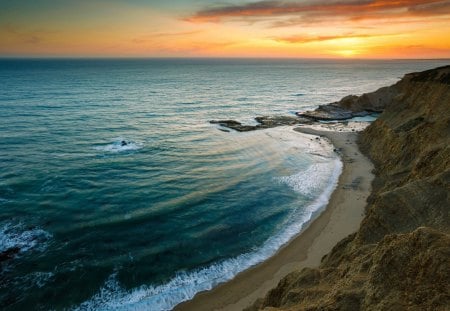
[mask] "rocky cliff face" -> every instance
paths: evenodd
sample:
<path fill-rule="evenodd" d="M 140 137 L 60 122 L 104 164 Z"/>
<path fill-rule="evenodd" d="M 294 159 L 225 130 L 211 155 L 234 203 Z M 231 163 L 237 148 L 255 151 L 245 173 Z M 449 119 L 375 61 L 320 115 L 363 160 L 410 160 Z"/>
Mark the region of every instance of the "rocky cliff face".
<path fill-rule="evenodd" d="M 360 147 L 374 162 L 376 169 L 372 194 L 369 198 L 365 217 L 358 231 L 337 244 L 330 253 L 323 258 L 320 267 L 316 269 L 305 269 L 288 275 L 263 299 L 257 302 L 248 310 L 450 310 L 450 97 L 450 66 L 418 73 L 408 74 L 396 85 L 387 89 L 389 100 L 382 115 L 360 135 Z"/>

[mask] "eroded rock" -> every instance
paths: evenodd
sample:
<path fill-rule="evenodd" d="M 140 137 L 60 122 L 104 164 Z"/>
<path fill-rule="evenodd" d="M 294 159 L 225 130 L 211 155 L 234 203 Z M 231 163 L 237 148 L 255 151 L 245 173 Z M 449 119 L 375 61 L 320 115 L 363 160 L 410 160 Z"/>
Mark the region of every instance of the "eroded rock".
<path fill-rule="evenodd" d="M 312 122 L 310 119 L 300 117 L 286 116 L 262 116 L 254 118 L 259 123 L 256 125 L 244 125 L 238 121 L 232 120 L 213 120 L 209 122 L 212 124 L 217 124 L 221 126 L 229 128 L 241 132 L 252 131 L 254 130 L 271 128 L 279 126 L 283 126 L 301 124 L 308 124 Z"/>
<path fill-rule="evenodd" d="M 343 120 L 349 119 L 353 117 L 352 111 L 343 108 L 334 104 L 327 105 L 320 105 L 316 110 L 312 111 L 308 111 L 300 113 L 297 113 L 298 116 L 308 118 L 317 121 Z"/>

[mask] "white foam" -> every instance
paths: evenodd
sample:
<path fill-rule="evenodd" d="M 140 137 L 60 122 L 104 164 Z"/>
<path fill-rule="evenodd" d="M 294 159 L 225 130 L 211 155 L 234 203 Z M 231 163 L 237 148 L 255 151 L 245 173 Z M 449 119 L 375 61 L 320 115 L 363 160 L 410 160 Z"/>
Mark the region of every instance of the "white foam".
<path fill-rule="evenodd" d="M 220 283 L 230 280 L 239 273 L 261 262 L 274 255 L 281 246 L 285 244 L 301 231 L 306 224 L 319 212 L 324 209 L 332 193 L 336 187 L 339 176 L 342 171 L 342 162 L 336 158 L 326 165 L 317 165 L 287 180 L 291 180 L 296 190 L 308 192 L 316 186 L 316 182 L 308 184 L 297 181 L 305 178 L 307 173 L 317 174 L 326 171 L 323 181 L 323 190 L 310 205 L 304 207 L 302 215 L 288 223 L 281 232 L 269 238 L 262 247 L 253 251 L 209 266 L 195 271 L 179 273 L 167 283 L 158 286 L 144 285 L 129 291 L 121 287 L 115 274 L 111 275 L 99 292 L 89 300 L 76 307 L 75 310 L 147 310 L 156 311 L 173 309 L 177 304 L 191 299 L 199 292 L 211 289 Z"/>
<path fill-rule="evenodd" d="M 143 147 L 143 143 L 139 142 L 133 141 L 128 140 L 121 137 L 117 137 L 119 138 L 115 138 L 113 143 L 106 145 L 99 146 L 95 146 L 94 149 L 96 150 L 114 153 L 137 150 L 141 149 Z M 124 140 L 126 143 L 124 146 L 122 143 Z"/>
<path fill-rule="evenodd" d="M 306 170 L 302 171 L 290 176 L 285 176 L 277 178 L 278 181 L 286 184 L 290 187 L 295 191 L 307 196 L 315 195 L 319 191 L 326 185 L 329 180 L 330 176 L 336 174 L 333 170 L 339 166 L 335 161 L 329 161 L 327 162 L 323 162 L 315 163 L 309 166 Z"/>
<path fill-rule="evenodd" d="M 51 234 L 39 228 L 34 228 L 28 229 L 22 224 L 15 224 L 7 223 L 0 226 L 0 252 L 3 252 L 9 249 L 14 248 L 19 248 L 21 253 L 34 249 L 42 251 L 46 247 L 46 243 L 52 236 Z"/>
<path fill-rule="evenodd" d="M 52 272 L 35 272 L 34 274 L 33 272 L 34 280 L 34 281 L 37 287 L 41 288 L 47 284 L 49 280 L 50 280 L 54 277 L 54 273 Z"/>

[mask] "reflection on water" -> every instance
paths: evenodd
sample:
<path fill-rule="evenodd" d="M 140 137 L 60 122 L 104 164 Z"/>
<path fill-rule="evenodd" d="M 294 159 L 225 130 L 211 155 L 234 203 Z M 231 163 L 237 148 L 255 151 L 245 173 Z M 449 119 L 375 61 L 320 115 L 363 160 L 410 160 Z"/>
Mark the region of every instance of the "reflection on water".
<path fill-rule="evenodd" d="M 232 60 L 0 60 L 0 130 L 1 136 L 0 165 L 0 305 L 6 310 L 87 308 L 150 309 L 166 309 L 202 290 L 209 288 L 273 254 L 278 248 L 301 229 L 303 223 L 325 204 L 340 170 L 340 163 L 333 155 L 332 146 L 321 145 L 287 129 L 276 129 L 249 133 L 221 132 L 207 121 L 227 117 L 250 123 L 255 115 L 290 114 L 336 100 L 345 95 L 366 92 L 391 83 L 404 73 L 434 67 L 438 64 L 410 62 L 331 62 Z"/>

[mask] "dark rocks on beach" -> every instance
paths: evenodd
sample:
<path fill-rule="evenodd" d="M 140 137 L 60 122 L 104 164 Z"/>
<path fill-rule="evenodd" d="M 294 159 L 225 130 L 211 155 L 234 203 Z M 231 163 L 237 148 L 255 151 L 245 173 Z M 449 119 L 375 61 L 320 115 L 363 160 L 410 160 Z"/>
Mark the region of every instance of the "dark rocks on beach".
<path fill-rule="evenodd" d="M 261 116 L 254 119 L 259 123 L 256 125 L 244 125 L 238 121 L 232 120 L 213 120 L 209 122 L 212 124 L 217 124 L 221 126 L 229 128 L 241 132 L 252 131 L 254 130 L 271 128 L 279 126 L 293 125 L 300 124 L 309 124 L 313 122 L 309 119 L 300 117 L 288 116 Z"/>
<path fill-rule="evenodd" d="M 394 98 L 400 94 L 399 85 L 397 84 L 390 86 L 381 88 L 373 92 L 364 94 L 360 96 L 353 95 L 345 96 L 339 101 L 324 105 L 321 105 L 313 111 L 299 112 L 296 114 L 301 117 L 305 117 L 317 121 L 346 120 L 355 117 L 363 117 L 375 113 L 383 112 L 386 107 L 394 100 Z"/>
<path fill-rule="evenodd" d="M 234 120 L 213 120 L 209 122 L 212 124 L 217 124 L 241 132 L 250 131 L 269 128 L 286 125 L 309 124 L 319 121 L 338 121 L 347 120 L 356 117 L 363 117 L 375 113 L 383 112 L 386 107 L 392 102 L 394 98 L 400 94 L 399 83 L 391 86 L 381 88 L 371 93 L 367 93 L 360 96 L 350 95 L 343 98 L 339 101 L 324 105 L 321 105 L 316 109 L 312 111 L 301 112 L 297 112 L 295 116 L 268 116 L 256 117 L 257 125 L 246 125 Z M 447 81 L 445 76 L 439 79 Z"/>
<path fill-rule="evenodd" d="M 331 104 L 327 105 L 323 105 L 319 106 L 316 110 L 312 111 L 308 111 L 296 114 L 299 116 L 308 118 L 317 121 L 343 120 L 352 118 L 353 116 L 352 112 L 338 106 Z"/>
<path fill-rule="evenodd" d="M 297 116 L 264 116 L 260 117 L 256 117 L 255 119 L 259 124 L 259 128 L 269 128 L 279 126 L 291 125 L 302 124 L 307 124 L 311 123 L 311 119 L 304 118 Z"/>

